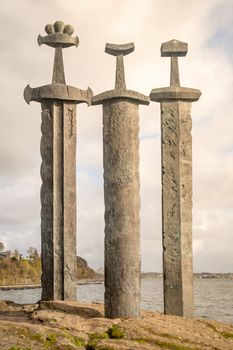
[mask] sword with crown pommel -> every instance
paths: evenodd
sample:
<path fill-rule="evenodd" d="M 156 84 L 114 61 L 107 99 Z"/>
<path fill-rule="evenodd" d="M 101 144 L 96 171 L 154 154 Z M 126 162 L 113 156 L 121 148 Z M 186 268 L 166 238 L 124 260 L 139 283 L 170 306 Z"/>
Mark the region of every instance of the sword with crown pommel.
<path fill-rule="evenodd" d="M 32 101 L 40 102 L 42 106 L 42 120 L 41 129 L 42 133 L 41 146 L 41 155 L 42 159 L 41 172 L 42 183 L 41 192 L 41 240 L 42 272 L 42 300 L 76 300 L 76 294 L 76 104 L 84 102 L 90 105 L 92 94 L 92 89 L 82 90 L 72 86 L 66 85 L 63 61 L 62 49 L 72 46 L 78 46 L 79 41 L 78 37 L 71 37 L 75 29 L 70 25 L 66 25 L 61 21 L 57 21 L 53 25 L 49 24 L 45 28 L 47 35 L 43 37 L 39 35 L 38 40 L 39 45 L 44 44 L 55 48 L 52 84 L 34 88 L 27 86 L 24 91 L 24 98 L 28 104 Z"/>

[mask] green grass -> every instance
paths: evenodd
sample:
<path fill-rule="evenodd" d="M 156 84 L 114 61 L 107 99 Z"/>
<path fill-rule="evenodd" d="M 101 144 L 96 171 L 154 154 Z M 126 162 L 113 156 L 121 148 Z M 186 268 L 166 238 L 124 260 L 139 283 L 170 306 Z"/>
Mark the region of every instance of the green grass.
<path fill-rule="evenodd" d="M 113 327 L 108 328 L 108 329 L 106 332 L 102 333 L 95 333 L 89 334 L 89 342 L 86 344 L 85 349 L 88 350 L 95 350 L 98 340 L 105 339 L 121 339 L 123 338 L 125 334 L 124 333 L 120 327 L 116 325 L 111 326 Z M 99 346 L 99 350 L 113 350 L 115 349 L 110 346 L 103 345 L 105 346 Z"/>
<path fill-rule="evenodd" d="M 227 332 L 221 332 L 221 335 L 225 338 L 233 338 L 233 333 Z"/>
<path fill-rule="evenodd" d="M 62 333 L 61 335 L 65 338 L 72 342 L 75 345 L 79 347 L 83 347 L 85 344 L 85 340 L 83 338 L 76 336 L 74 336 L 68 333 Z"/>
<path fill-rule="evenodd" d="M 56 342 L 57 338 L 57 334 L 53 333 L 51 333 L 47 335 L 45 341 L 44 346 L 47 348 L 52 347 Z"/>
<path fill-rule="evenodd" d="M 109 337 L 107 332 L 102 332 L 104 333 L 93 333 L 89 334 L 89 339 L 93 341 L 93 340 L 108 339 Z"/>
<path fill-rule="evenodd" d="M 70 339 L 73 344 L 79 347 L 83 347 L 85 344 L 85 340 L 83 338 L 75 336 L 71 336 Z"/>
<path fill-rule="evenodd" d="M 106 332 L 102 332 L 104 333 L 95 333 L 89 334 L 89 342 L 86 344 L 85 349 L 88 350 L 95 350 L 97 342 L 98 342 L 98 340 L 104 339 L 108 339 L 109 337 L 108 333 Z"/>
<path fill-rule="evenodd" d="M 125 335 L 122 329 L 117 325 L 114 325 L 108 329 L 107 332 L 108 335 L 110 339 L 122 339 Z"/>
<path fill-rule="evenodd" d="M 39 333 L 33 333 L 29 335 L 29 338 L 32 340 L 42 341 L 43 339 L 43 335 Z"/>

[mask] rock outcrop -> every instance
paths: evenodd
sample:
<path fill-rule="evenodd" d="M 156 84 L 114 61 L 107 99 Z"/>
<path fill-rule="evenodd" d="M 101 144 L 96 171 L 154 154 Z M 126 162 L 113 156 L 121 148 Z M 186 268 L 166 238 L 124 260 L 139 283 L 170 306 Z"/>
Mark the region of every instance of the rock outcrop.
<path fill-rule="evenodd" d="M 142 316 L 137 318 L 107 319 L 103 317 L 103 305 L 72 302 L 55 301 L 29 305 L 18 305 L 11 302 L 0 301 L 0 350 L 40 350 L 44 349 L 59 350 L 83 349 L 90 350 L 149 350 L 156 349 L 179 350 L 233 350 L 233 326 L 201 318 L 189 319 L 176 316 L 169 316 L 152 312 L 142 312 Z"/>
<path fill-rule="evenodd" d="M 91 268 L 88 265 L 87 261 L 81 257 L 79 256 L 77 256 L 77 279 L 102 279 L 103 277 L 102 275 L 96 272 Z"/>

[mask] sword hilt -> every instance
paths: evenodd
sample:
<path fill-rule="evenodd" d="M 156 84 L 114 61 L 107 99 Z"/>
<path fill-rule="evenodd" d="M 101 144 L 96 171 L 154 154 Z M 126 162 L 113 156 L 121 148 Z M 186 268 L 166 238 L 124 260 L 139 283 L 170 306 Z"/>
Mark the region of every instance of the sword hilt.
<path fill-rule="evenodd" d="M 107 43 L 105 47 L 105 52 L 111 55 L 116 56 L 116 71 L 115 84 L 115 88 L 117 91 L 122 90 L 126 90 L 125 78 L 124 69 L 124 65 L 123 56 L 127 55 L 134 51 L 135 47 L 133 41 L 132 43 L 124 44 L 118 44 L 120 45 Z"/>
<path fill-rule="evenodd" d="M 62 49 L 72 46 L 78 46 L 79 41 L 78 37 L 72 37 L 74 30 L 73 26 L 69 25 L 70 24 L 65 25 L 63 21 L 56 21 L 53 25 L 48 23 L 45 27 L 45 31 L 47 35 L 43 37 L 40 34 L 38 37 L 38 41 L 39 45 L 45 44 L 56 49 L 55 50 L 52 84 L 43 86 L 36 88 L 32 88 L 28 85 L 24 91 L 24 98 L 28 104 L 32 101 L 42 102 L 44 99 L 55 100 L 74 101 L 77 103 L 85 102 L 90 105 L 93 94 L 91 89 L 83 90 L 67 85 L 66 86 L 63 60 Z"/>
<path fill-rule="evenodd" d="M 179 68 L 178 63 L 178 57 L 186 56 L 188 47 L 188 44 L 174 39 L 169 41 L 162 44 L 161 49 L 161 56 L 164 57 L 171 57 L 171 61 L 170 82 L 170 86 L 180 86 Z"/>
<path fill-rule="evenodd" d="M 40 34 L 38 37 L 38 43 L 40 47 L 43 44 L 53 47 L 55 50 L 54 62 L 53 73 L 52 83 L 66 84 L 65 79 L 63 60 L 62 48 L 66 48 L 72 46 L 78 46 L 79 42 L 78 36 L 72 37 L 74 30 L 73 25 L 66 24 L 62 21 L 56 21 L 53 25 L 48 23 L 45 27 L 45 31 L 48 35 L 42 37 Z"/>

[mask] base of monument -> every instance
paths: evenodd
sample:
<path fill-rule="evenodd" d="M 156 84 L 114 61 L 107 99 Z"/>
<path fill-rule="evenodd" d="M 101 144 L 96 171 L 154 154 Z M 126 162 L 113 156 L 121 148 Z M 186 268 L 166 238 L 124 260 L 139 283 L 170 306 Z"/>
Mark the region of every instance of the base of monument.
<path fill-rule="evenodd" d="M 36 304 L 22 305 L 7 301 L 0 301 L 0 348 L 4 350 L 16 348 L 38 350 L 47 348 L 56 349 L 120 349 L 124 350 L 131 349 L 149 350 L 154 349 L 193 349 L 206 350 L 216 348 L 223 350 L 232 348 L 233 342 L 233 326 L 214 321 L 203 319 L 189 319 L 176 316 L 169 316 L 153 312 L 142 311 L 142 316 L 138 318 L 106 319 L 103 315 L 105 307 L 101 304 L 57 301 L 41 302 Z"/>

